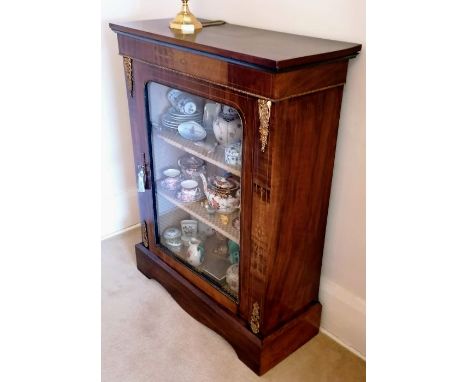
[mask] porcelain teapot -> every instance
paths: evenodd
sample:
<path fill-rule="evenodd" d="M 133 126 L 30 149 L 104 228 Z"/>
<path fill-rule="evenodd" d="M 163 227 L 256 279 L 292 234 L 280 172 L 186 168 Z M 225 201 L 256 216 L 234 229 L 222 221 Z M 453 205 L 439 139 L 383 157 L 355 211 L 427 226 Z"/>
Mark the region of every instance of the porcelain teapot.
<path fill-rule="evenodd" d="M 207 198 L 209 205 L 216 210 L 216 212 L 227 214 L 232 213 L 240 207 L 240 199 L 236 194 L 239 186 L 225 178 L 220 176 L 216 176 L 207 180 L 203 174 L 200 174 L 203 184 L 204 192 Z"/>

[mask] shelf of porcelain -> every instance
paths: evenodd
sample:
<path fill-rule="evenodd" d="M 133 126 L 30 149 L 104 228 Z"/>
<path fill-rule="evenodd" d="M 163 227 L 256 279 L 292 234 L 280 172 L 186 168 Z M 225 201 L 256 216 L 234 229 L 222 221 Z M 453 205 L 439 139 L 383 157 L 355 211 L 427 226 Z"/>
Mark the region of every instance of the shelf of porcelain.
<path fill-rule="evenodd" d="M 196 156 L 220 168 L 237 176 L 241 177 L 241 166 L 236 166 L 225 163 L 224 158 L 225 158 L 224 147 L 218 145 L 216 140 L 212 131 L 207 131 L 207 136 L 204 141 L 196 142 L 190 141 L 180 136 L 177 130 L 174 130 L 165 128 L 161 128 L 157 125 L 153 125 L 153 133 L 169 144 L 179 149 Z"/>
<path fill-rule="evenodd" d="M 175 192 L 165 191 L 158 188 L 158 194 L 166 199 L 173 204 L 190 214 L 194 217 L 236 243 L 240 245 L 240 231 L 233 227 L 232 223 L 233 219 L 239 216 L 239 212 L 235 212 L 231 214 L 217 214 L 219 213 L 209 214 L 204 206 L 205 200 L 191 203 L 184 203 L 175 198 Z"/>

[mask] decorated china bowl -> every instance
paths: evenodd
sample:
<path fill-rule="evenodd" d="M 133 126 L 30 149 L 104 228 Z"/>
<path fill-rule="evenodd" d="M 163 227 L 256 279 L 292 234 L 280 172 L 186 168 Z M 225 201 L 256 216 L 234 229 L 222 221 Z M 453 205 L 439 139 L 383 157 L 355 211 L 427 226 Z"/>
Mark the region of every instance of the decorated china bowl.
<path fill-rule="evenodd" d="M 184 122 L 179 125 L 178 127 L 178 131 L 180 135 L 187 140 L 196 141 L 204 140 L 207 134 L 205 129 L 198 123 L 194 121 L 187 121 L 189 122 Z"/>

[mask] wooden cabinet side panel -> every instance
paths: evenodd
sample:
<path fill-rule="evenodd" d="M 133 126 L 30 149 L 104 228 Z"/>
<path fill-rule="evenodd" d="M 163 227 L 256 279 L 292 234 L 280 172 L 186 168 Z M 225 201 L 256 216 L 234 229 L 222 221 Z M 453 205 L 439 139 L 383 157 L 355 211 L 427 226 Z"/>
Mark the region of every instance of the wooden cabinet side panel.
<path fill-rule="evenodd" d="M 329 199 L 332 177 L 343 87 L 336 87 L 328 90 L 281 102 L 275 105 L 275 124 L 271 138 L 272 147 L 271 152 L 272 159 L 271 191 L 269 205 L 270 213 L 267 220 L 269 235 L 269 243 L 267 263 L 268 273 L 268 284 L 265 292 L 263 328 L 264 333 L 268 333 L 289 320 L 314 301 L 318 301 L 318 294 Z"/>

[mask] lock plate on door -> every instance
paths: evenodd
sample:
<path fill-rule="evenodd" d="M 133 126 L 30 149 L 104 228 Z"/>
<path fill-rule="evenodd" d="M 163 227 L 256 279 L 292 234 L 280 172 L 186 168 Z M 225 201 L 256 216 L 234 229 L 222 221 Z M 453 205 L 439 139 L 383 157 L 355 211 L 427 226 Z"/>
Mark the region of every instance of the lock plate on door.
<path fill-rule="evenodd" d="M 142 155 L 142 164 L 137 165 L 137 188 L 139 193 L 145 192 L 148 187 L 147 188 L 148 182 L 148 174 L 146 160 L 144 152 Z"/>

